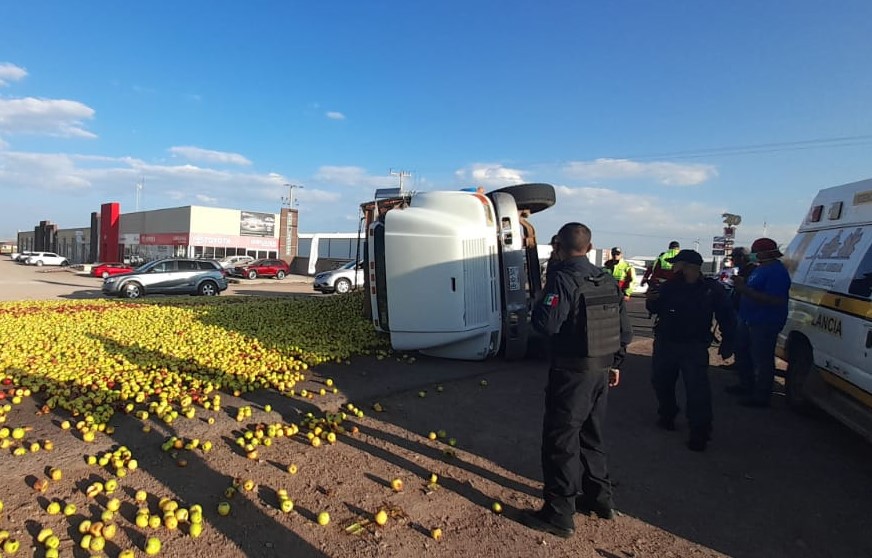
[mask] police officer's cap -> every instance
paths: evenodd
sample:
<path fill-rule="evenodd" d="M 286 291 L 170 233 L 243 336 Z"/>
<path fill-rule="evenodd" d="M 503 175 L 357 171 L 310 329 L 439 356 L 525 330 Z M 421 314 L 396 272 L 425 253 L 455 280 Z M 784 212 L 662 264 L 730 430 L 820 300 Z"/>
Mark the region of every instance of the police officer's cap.
<path fill-rule="evenodd" d="M 611 253 L 614 254 L 620 254 L 622 253 L 622 249 L 621 248 L 616 246 L 611 248 Z"/>

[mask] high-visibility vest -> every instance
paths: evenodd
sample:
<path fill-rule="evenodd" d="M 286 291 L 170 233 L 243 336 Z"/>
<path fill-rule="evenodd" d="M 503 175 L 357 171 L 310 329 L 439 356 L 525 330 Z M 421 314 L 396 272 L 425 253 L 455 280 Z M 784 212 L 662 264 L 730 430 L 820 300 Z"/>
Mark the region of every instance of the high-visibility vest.
<path fill-rule="evenodd" d="M 671 249 L 662 253 L 658 258 L 658 268 L 665 270 L 671 270 L 673 265 L 673 264 L 667 261 L 667 260 L 675 257 L 680 251 L 680 249 Z"/>
<path fill-rule="evenodd" d="M 615 263 L 614 260 L 610 260 L 605 267 L 610 272 L 617 282 L 622 292 L 628 297 L 632 292 L 633 286 L 632 284 L 634 272 L 632 265 L 625 260 L 621 260 Z"/>

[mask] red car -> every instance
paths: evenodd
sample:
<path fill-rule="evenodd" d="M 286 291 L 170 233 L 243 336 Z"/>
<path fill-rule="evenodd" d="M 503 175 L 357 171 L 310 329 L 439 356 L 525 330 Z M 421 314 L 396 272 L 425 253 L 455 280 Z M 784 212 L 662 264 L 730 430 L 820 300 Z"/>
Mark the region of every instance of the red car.
<path fill-rule="evenodd" d="M 95 266 L 91 272 L 92 276 L 106 278 L 111 276 L 130 272 L 134 270 L 134 268 L 127 264 L 114 262 L 116 263 L 102 263 Z"/>
<path fill-rule="evenodd" d="M 279 280 L 283 279 L 291 272 L 288 264 L 282 260 L 276 259 L 261 259 L 245 265 L 235 267 L 230 270 L 231 275 L 253 279 L 260 277 L 274 277 Z"/>

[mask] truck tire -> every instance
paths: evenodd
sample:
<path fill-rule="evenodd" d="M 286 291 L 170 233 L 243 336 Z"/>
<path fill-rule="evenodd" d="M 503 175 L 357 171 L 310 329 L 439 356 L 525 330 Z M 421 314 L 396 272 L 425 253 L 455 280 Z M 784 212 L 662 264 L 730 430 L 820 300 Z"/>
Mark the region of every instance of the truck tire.
<path fill-rule="evenodd" d="M 553 206 L 556 202 L 556 195 L 553 185 L 542 183 L 528 183 L 505 187 L 494 191 L 506 193 L 512 195 L 519 210 L 524 210 L 528 211 L 532 214 L 540 212 Z"/>

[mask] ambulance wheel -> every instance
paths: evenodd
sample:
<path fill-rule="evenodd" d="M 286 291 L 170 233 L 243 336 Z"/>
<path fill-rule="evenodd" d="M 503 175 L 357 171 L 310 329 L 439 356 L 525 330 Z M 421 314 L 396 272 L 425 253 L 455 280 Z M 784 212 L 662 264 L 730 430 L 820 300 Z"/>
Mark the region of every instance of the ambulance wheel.
<path fill-rule="evenodd" d="M 785 386 L 787 403 L 792 410 L 802 414 L 808 414 L 815 408 L 806 393 L 806 386 L 812 373 L 814 365 L 812 349 L 805 341 L 796 340 L 792 344 L 796 346 L 791 346 L 789 352 Z"/>
<path fill-rule="evenodd" d="M 542 211 L 551 207 L 556 203 L 556 195 L 553 185 L 542 183 L 528 183 L 505 187 L 494 191 L 497 192 L 507 193 L 513 196 L 519 210 L 524 210 L 528 211 L 532 214 Z"/>

